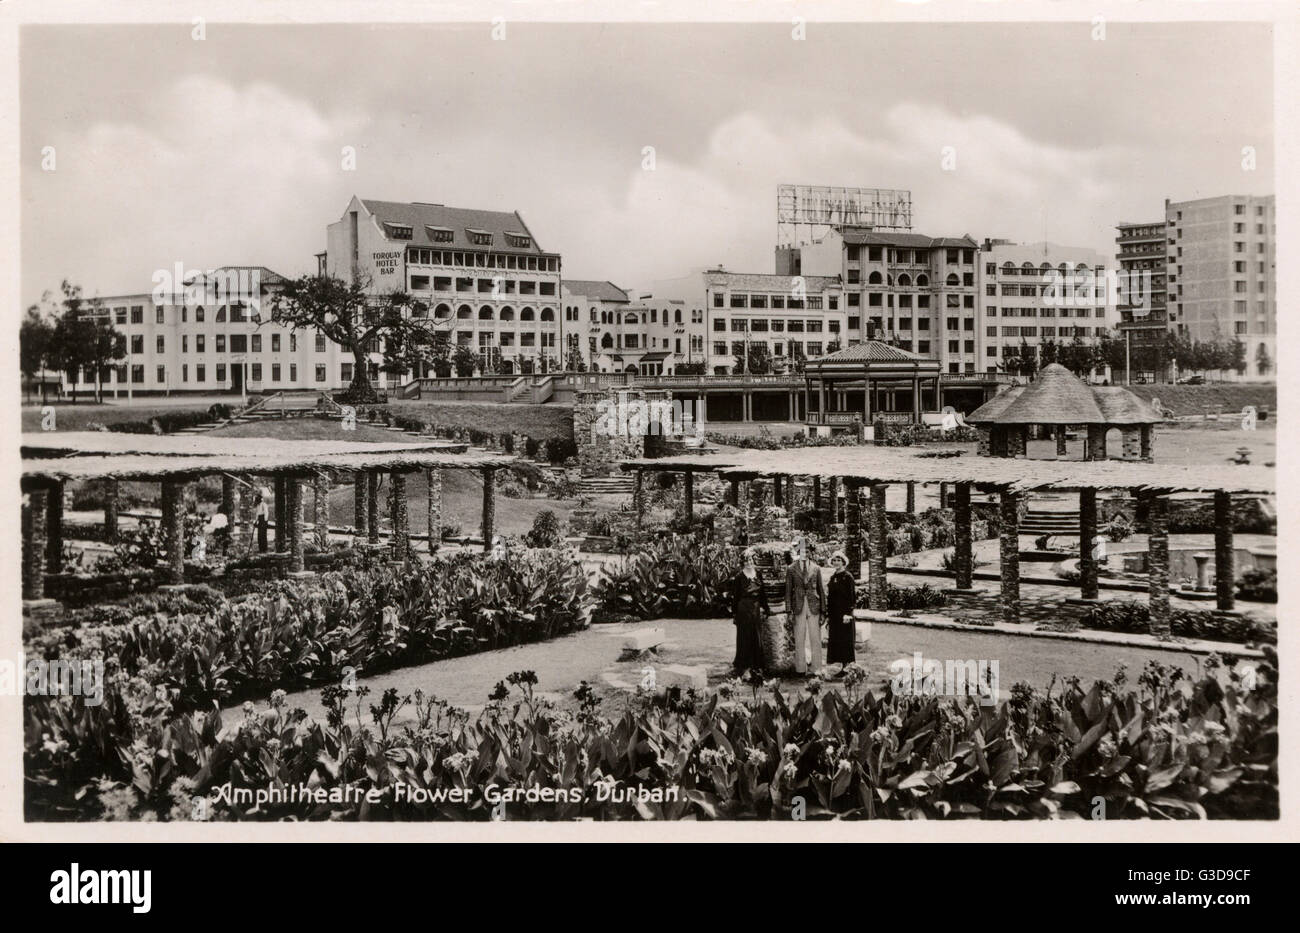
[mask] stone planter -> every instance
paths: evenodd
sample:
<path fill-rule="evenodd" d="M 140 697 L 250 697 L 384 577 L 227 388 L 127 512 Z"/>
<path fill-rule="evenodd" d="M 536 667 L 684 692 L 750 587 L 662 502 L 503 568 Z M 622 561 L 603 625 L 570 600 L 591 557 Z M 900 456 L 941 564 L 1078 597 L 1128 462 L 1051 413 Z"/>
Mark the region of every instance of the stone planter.
<path fill-rule="evenodd" d="M 793 657 L 787 640 L 788 618 L 785 611 L 771 613 L 763 622 L 760 634 L 761 644 L 765 666 L 769 673 L 784 673 L 793 669 Z"/>

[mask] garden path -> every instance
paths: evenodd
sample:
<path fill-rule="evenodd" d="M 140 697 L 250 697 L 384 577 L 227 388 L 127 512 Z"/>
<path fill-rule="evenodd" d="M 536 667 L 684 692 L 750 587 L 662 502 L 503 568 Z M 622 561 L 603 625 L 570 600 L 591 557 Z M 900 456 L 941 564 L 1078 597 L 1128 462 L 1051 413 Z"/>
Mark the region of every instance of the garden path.
<path fill-rule="evenodd" d="M 358 680 L 372 691 L 362 704 L 363 710 L 387 688 L 395 688 L 404 696 L 420 689 L 473 712 L 482 708 L 494 686 L 514 671 L 533 670 L 539 678 L 538 691 L 566 707 L 573 707 L 572 692 L 584 679 L 597 688 L 605 714 L 616 715 L 626 704 L 625 694 L 603 683 L 602 673 L 615 670 L 625 679 L 636 683 L 642 668 L 656 661 L 618 661 L 622 639 L 632 630 L 648 627 L 664 627 L 668 640 L 657 663 L 699 665 L 707 670 L 710 687 L 730 677 L 730 661 L 734 651 L 734 629 L 729 619 L 678 620 L 668 619 L 650 623 L 601 625 L 551 641 L 492 651 L 410 667 Z M 1072 643 L 1052 639 L 927 629 L 907 625 L 874 622 L 869 646 L 858 652 L 858 661 L 869 670 L 869 685 L 878 688 L 890 678 L 889 663 L 919 651 L 925 659 L 998 660 L 1001 693 L 1020 680 L 1041 688 L 1067 675 L 1077 675 L 1085 684 L 1097 679 L 1110 679 L 1120 663 L 1126 665 L 1132 682 L 1150 658 L 1194 672 L 1196 657 L 1185 653 L 1155 649 Z M 289 694 L 289 707 L 301 707 L 314 717 L 324 717 L 318 689 Z M 237 709 L 222 711 L 226 725 L 237 721 L 243 714 Z M 412 706 L 405 707 L 396 722 L 411 722 Z M 802 683 L 791 678 L 782 683 L 792 690 Z M 843 689 L 837 682 L 827 681 L 825 689 Z"/>

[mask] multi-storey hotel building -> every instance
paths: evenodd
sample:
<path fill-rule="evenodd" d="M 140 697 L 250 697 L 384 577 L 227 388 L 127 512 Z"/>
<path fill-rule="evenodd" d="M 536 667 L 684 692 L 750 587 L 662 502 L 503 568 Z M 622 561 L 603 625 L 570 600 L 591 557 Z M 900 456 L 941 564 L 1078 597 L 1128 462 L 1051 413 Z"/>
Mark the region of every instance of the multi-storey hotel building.
<path fill-rule="evenodd" d="M 1119 318 L 1107 298 L 1108 276 L 1102 255 L 1093 250 L 1047 243 L 1015 244 L 1002 240 L 986 240 L 980 255 L 983 268 L 979 341 L 985 371 L 999 371 L 1010 357 L 1018 355 L 1027 347 L 1037 359 L 1038 349 L 1044 342 L 1071 343 L 1077 338 L 1093 344 L 1109 333 Z"/>
<path fill-rule="evenodd" d="M 364 276 L 376 294 L 404 290 L 422 303 L 416 313 L 427 314 L 448 330 L 454 347 L 468 347 L 505 372 L 556 371 L 562 367 L 561 256 L 542 250 L 518 213 L 456 208 L 434 203 L 375 201 L 353 197 L 341 219 L 327 227 L 327 251 L 320 256 L 320 270 L 341 278 Z M 389 387 L 420 374 L 392 374 Z"/>

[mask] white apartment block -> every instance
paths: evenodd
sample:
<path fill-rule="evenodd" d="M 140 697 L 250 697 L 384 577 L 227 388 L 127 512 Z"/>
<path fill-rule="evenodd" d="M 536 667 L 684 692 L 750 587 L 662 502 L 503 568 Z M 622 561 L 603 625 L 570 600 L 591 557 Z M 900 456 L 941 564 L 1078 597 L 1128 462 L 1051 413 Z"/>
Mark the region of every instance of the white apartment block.
<path fill-rule="evenodd" d="M 908 232 L 875 231 L 864 227 L 845 225 L 831 230 L 818 240 L 798 246 L 777 246 L 776 271 L 806 278 L 836 276 L 841 283 L 845 315 L 844 346 L 870 339 L 883 340 L 941 363 L 947 374 L 974 373 L 981 367 L 977 343 L 977 298 L 979 290 L 978 244 L 968 236 L 933 238 Z"/>
<path fill-rule="evenodd" d="M 1274 196 L 1257 197 L 1235 195 L 1180 202 L 1166 201 L 1165 210 L 1169 318 L 1173 328 L 1192 340 L 1212 341 L 1236 338 L 1246 344 L 1244 379 L 1266 381 L 1276 379 L 1276 225 Z"/>
<path fill-rule="evenodd" d="M 104 372 L 103 387 L 107 396 L 164 395 L 183 393 L 257 393 L 308 389 L 333 390 L 347 385 L 351 377 L 351 356 L 315 332 L 293 331 L 270 322 L 272 296 L 284 278 L 264 267 L 226 267 L 184 281 L 184 288 L 160 288 L 158 292 L 91 299 L 122 336 L 126 356 Z M 78 373 L 74 387 L 79 394 L 95 389 L 94 373 L 87 370 Z M 229 276 L 254 285 L 255 295 L 224 287 Z"/>
<path fill-rule="evenodd" d="M 1108 299 L 1108 273 L 1103 255 L 1093 250 L 1047 243 L 1015 244 L 999 240 L 987 240 L 981 250 L 982 274 L 980 326 L 977 344 L 985 372 L 996 372 L 1008 355 L 1017 355 L 1023 345 L 1033 348 L 1036 356 L 1043 342 L 1072 343 L 1076 337 L 1093 344 L 1108 334 L 1119 321 L 1118 311 Z"/>

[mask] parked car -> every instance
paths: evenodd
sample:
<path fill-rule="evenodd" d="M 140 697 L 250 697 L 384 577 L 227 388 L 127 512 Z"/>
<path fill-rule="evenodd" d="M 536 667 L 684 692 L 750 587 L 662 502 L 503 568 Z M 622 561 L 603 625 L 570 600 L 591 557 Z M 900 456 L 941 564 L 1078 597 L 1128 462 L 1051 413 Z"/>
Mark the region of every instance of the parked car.
<path fill-rule="evenodd" d="M 1184 379 L 1180 380 L 1180 384 L 1191 385 L 1201 385 L 1205 384 L 1205 377 L 1199 374 L 1190 376 Z"/>

